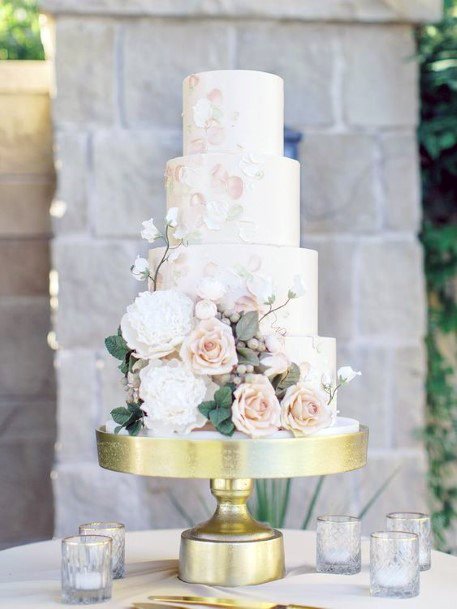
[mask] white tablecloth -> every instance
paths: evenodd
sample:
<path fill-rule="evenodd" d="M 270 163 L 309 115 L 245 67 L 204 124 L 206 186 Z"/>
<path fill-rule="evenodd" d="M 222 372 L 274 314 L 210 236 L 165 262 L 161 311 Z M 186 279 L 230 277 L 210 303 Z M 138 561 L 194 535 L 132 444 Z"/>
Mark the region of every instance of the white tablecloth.
<path fill-rule="evenodd" d="M 177 580 L 177 561 L 180 533 L 177 529 L 127 533 L 126 544 L 127 575 L 125 579 L 114 581 L 112 600 L 99 606 L 114 609 L 128 608 L 133 601 L 147 600 L 148 595 L 157 593 L 166 594 L 229 595 L 273 600 L 282 603 L 292 602 L 330 609 L 374 608 L 379 609 L 407 606 L 416 609 L 457 609 L 457 558 L 437 552 L 433 553 L 431 571 L 421 573 L 421 595 L 417 598 L 403 600 L 371 598 L 369 594 L 368 549 L 368 541 L 363 542 L 363 568 L 360 574 L 349 577 L 315 573 L 315 535 L 311 532 L 284 530 L 287 572 L 285 579 L 254 587 L 236 588 L 213 588 L 208 586 L 187 584 Z M 60 542 L 55 540 L 0 551 L 0 608 L 5 609 L 50 609 L 60 606 Z"/>

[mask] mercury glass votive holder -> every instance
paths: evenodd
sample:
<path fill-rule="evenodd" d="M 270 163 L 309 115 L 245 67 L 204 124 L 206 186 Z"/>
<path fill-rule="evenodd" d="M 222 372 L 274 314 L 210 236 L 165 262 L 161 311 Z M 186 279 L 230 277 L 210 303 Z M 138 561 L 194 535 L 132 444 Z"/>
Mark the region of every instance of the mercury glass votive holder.
<path fill-rule="evenodd" d="M 431 521 L 429 515 L 417 512 L 395 512 L 387 514 L 387 530 L 394 531 L 403 531 L 417 534 L 419 539 L 419 558 L 420 570 L 423 571 L 430 569 L 431 565 L 431 554 L 432 544 Z"/>
<path fill-rule="evenodd" d="M 111 598 L 112 583 L 111 560 L 112 539 L 108 537 L 97 535 L 85 535 L 66 538 L 62 540 L 62 561 L 61 566 L 62 602 L 69 604 L 89 604 L 101 602 Z"/>
<path fill-rule="evenodd" d="M 324 573 L 343 574 L 355 574 L 360 572 L 361 568 L 361 527 L 360 520 L 356 517 L 341 515 L 325 515 L 317 518 L 316 567 L 318 572 Z"/>
<path fill-rule="evenodd" d="M 415 597 L 419 594 L 420 586 L 419 551 L 419 540 L 417 534 L 399 531 L 381 531 L 370 534 L 370 592 L 372 596 L 380 597 L 403 598 Z"/>
<path fill-rule="evenodd" d="M 124 577 L 125 573 L 125 527 L 123 524 L 115 522 L 91 522 L 79 526 L 79 535 L 102 535 L 112 538 L 112 575 L 114 579 L 119 579 Z"/>

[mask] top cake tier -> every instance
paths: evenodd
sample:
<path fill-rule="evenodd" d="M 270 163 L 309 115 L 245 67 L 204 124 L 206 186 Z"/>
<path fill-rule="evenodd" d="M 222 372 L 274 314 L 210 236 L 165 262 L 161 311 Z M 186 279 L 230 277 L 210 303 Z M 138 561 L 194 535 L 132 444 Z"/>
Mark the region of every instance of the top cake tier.
<path fill-rule="evenodd" d="M 205 152 L 255 152 L 283 156 L 284 105 L 283 80 L 278 76 L 264 72 L 237 70 L 207 71 L 190 75 L 183 81 L 183 155 Z"/>

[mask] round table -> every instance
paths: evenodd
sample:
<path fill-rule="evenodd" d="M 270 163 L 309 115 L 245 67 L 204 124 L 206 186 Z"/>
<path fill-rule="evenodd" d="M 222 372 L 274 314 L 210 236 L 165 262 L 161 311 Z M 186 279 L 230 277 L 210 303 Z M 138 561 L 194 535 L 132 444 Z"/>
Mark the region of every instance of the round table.
<path fill-rule="evenodd" d="M 152 594 L 169 594 L 211 596 L 235 596 L 245 598 L 259 598 L 280 603 L 307 604 L 326 609 L 347 609 L 371 607 L 377 609 L 406 606 L 422 609 L 433 607 L 441 609 L 455 609 L 457 594 L 457 558 L 438 552 L 433 552 L 431 570 L 421 574 L 421 593 L 419 597 L 406 600 L 371 598 L 369 594 L 368 541 L 363 540 L 363 568 L 360 574 L 348 576 L 315 573 L 315 533 L 307 531 L 284 530 L 287 575 L 284 579 L 257 586 L 238 588 L 226 588 L 187 584 L 177 579 L 177 560 L 180 538 L 180 530 L 158 530 L 128 533 L 126 537 L 126 551 L 127 573 L 124 580 L 114 580 L 112 600 L 99 606 L 114 609 L 127 609 L 134 602 L 144 601 Z M 60 606 L 60 540 L 54 540 L 9 549 L 0 552 L 0 607 L 19 609 L 48 609 Z"/>

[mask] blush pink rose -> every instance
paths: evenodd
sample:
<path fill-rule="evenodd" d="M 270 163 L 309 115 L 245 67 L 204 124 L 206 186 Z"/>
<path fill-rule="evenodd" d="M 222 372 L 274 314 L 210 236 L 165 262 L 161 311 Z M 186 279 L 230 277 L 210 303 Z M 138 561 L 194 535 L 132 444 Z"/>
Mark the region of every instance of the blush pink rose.
<path fill-rule="evenodd" d="M 304 436 L 312 434 L 319 430 L 330 426 L 332 422 L 332 413 L 328 403 L 328 395 L 320 388 L 305 382 L 301 382 L 288 388 L 284 397 L 281 403 L 281 422 L 283 427 L 291 431 L 296 436 Z"/>
<path fill-rule="evenodd" d="M 237 364 L 237 356 L 234 338 L 230 327 L 215 318 L 201 320 L 197 327 L 187 336 L 182 345 L 180 351 L 180 356 L 184 363 L 191 369 L 194 374 L 201 375 L 218 375 L 232 372 L 233 367 Z"/>
<path fill-rule="evenodd" d="M 242 383 L 235 391 L 234 394 L 235 399 L 232 405 L 232 420 L 237 430 L 240 431 L 253 438 L 267 436 L 276 432 L 280 426 L 280 406 L 273 387 L 267 378 L 262 375 L 251 375 L 249 382 Z"/>
<path fill-rule="evenodd" d="M 230 176 L 226 182 L 226 186 L 227 192 L 230 198 L 237 199 L 241 197 L 243 193 L 243 183 L 242 179 L 238 176 Z"/>

